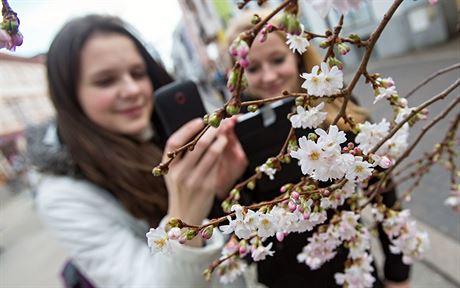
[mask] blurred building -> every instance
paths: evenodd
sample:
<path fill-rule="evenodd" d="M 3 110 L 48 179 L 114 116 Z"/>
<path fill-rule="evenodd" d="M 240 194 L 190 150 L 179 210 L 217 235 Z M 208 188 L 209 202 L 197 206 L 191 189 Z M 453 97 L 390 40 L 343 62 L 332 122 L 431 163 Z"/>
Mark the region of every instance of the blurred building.
<path fill-rule="evenodd" d="M 428 1 L 404 1 L 400 6 L 386 27 L 376 45 L 372 55 L 373 59 L 379 59 L 403 54 L 415 50 L 442 43 L 457 35 L 456 28 L 459 10 L 457 0 L 443 0 L 434 5 L 430 5 Z M 363 1 L 357 11 L 352 11 L 345 16 L 342 35 L 357 34 L 363 39 L 367 39 L 379 24 L 390 7 L 393 1 L 368 1 Z M 301 12 L 301 20 L 307 28 L 314 32 L 321 33 L 328 28 L 333 28 L 341 15 L 335 11 L 329 14 L 324 20 L 310 6 L 302 1 Z M 354 49 L 343 59 L 346 64 L 353 66 L 358 64 L 364 52 L 364 49 Z"/>
<path fill-rule="evenodd" d="M 53 109 L 48 97 L 44 60 L 44 56 L 32 58 L 24 58 L 0 53 L 0 160 L 0 186 L 9 180 L 13 179 L 23 168 L 23 162 L 22 153 L 25 147 L 24 131 L 26 127 L 44 122 L 54 115 Z"/>

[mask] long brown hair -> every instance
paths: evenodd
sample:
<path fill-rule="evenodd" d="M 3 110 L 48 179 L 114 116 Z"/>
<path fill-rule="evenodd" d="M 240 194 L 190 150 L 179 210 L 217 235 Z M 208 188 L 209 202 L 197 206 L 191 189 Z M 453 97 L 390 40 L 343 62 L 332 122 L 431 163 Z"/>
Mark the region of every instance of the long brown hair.
<path fill-rule="evenodd" d="M 229 47 L 232 42 L 240 33 L 250 29 L 252 27 L 251 20 L 254 14 L 258 14 L 261 18 L 270 15 L 271 9 L 263 8 L 256 11 L 251 11 L 247 10 L 238 15 L 235 19 L 232 20 L 227 28 L 226 35 L 227 46 Z M 310 72 L 315 65 L 319 65 L 322 61 L 321 55 L 318 52 L 314 47 L 310 46 L 305 53 L 300 56 L 296 53 L 295 55 L 299 58 L 299 64 L 298 68 L 300 73 L 306 72 Z M 328 113 L 324 124 L 327 126 L 332 123 L 335 117 L 340 110 L 343 102 L 343 98 L 338 98 L 330 103 L 326 102 L 323 110 Z M 364 122 L 368 116 L 367 110 L 359 106 L 354 101 L 349 101 L 347 107 L 347 115 L 349 115 L 358 123 Z M 350 130 L 350 127 L 341 119 L 337 124 L 340 129 L 346 131 Z M 275 34 L 283 39 L 284 43 L 287 35 L 281 31 L 276 31 Z M 271 22 L 276 23 L 277 19 L 276 18 Z M 301 89 L 299 84 L 299 91 L 293 91 L 298 93 Z"/>
<path fill-rule="evenodd" d="M 66 24 L 57 35 L 50 46 L 47 59 L 47 73 L 50 96 L 57 112 L 57 124 L 60 140 L 66 147 L 80 174 L 85 178 L 113 194 L 131 214 L 138 218 L 144 219 L 151 225 L 156 225 L 167 210 L 167 192 L 163 178 L 153 176 L 150 169 L 161 160 L 162 153 L 161 148 L 151 142 L 146 143 L 124 136 L 115 134 L 99 127 L 86 116 L 81 107 L 77 95 L 77 84 L 79 80 L 80 70 L 81 49 L 89 38 L 96 33 L 117 33 L 126 36 L 132 40 L 145 62 L 152 85 L 156 89 L 172 81 L 171 77 L 167 73 L 160 65 L 156 63 L 143 45 L 134 35 L 123 21 L 116 17 L 95 15 L 91 15 L 74 19 Z"/>

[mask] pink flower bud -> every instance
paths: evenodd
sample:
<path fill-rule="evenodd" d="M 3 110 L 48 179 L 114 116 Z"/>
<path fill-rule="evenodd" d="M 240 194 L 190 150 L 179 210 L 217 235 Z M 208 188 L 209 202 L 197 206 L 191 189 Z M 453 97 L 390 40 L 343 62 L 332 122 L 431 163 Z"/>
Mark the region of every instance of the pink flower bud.
<path fill-rule="evenodd" d="M 241 255 L 245 255 L 248 251 L 246 246 L 240 246 L 239 249 L 239 254 Z"/>
<path fill-rule="evenodd" d="M 240 58 L 239 62 L 240 66 L 244 68 L 248 68 L 249 66 L 249 62 L 247 58 Z"/>
<path fill-rule="evenodd" d="M 290 212 L 294 212 L 296 210 L 297 206 L 294 202 L 290 201 L 289 200 L 288 207 L 288 208 Z"/>
<path fill-rule="evenodd" d="M 200 231 L 200 236 L 201 234 L 202 239 L 207 240 L 208 240 L 212 237 L 214 229 L 214 226 L 210 225 L 212 226 L 208 226 Z"/>
<path fill-rule="evenodd" d="M 346 55 L 350 50 L 350 47 L 344 43 L 341 43 L 337 45 L 338 52 L 342 55 Z"/>
<path fill-rule="evenodd" d="M 382 156 L 379 162 L 379 166 L 385 169 L 386 169 L 390 167 L 394 164 L 392 160 L 386 156 Z"/>
<path fill-rule="evenodd" d="M 237 48 L 235 44 L 232 44 L 229 48 L 229 52 L 232 57 L 236 57 L 238 56 L 238 52 Z"/>
<path fill-rule="evenodd" d="M 17 33 L 11 36 L 11 41 L 14 47 L 15 46 L 21 46 L 23 43 L 23 35 L 18 31 Z"/>
<path fill-rule="evenodd" d="M 282 242 L 283 241 L 285 236 L 284 232 L 276 232 L 276 237 L 279 242 Z"/>
<path fill-rule="evenodd" d="M 399 98 L 397 103 L 399 103 L 397 104 L 403 107 L 407 107 L 408 103 L 407 99 L 403 98 Z"/>
<path fill-rule="evenodd" d="M 291 197 L 295 200 L 298 200 L 300 196 L 300 194 L 298 192 L 294 191 L 291 193 Z"/>
<path fill-rule="evenodd" d="M 181 235 L 181 231 L 180 228 L 176 227 L 174 227 L 170 229 L 168 233 L 168 238 L 172 240 L 177 240 L 179 239 Z"/>
<path fill-rule="evenodd" d="M 249 48 L 248 44 L 244 41 L 240 41 L 238 47 L 238 56 L 242 58 L 246 58 L 249 52 Z"/>
<path fill-rule="evenodd" d="M 310 215 L 309 213 L 303 213 L 303 218 L 304 220 L 308 220 Z"/>
<path fill-rule="evenodd" d="M 390 77 L 383 79 L 380 81 L 383 86 L 383 87 L 388 88 L 395 86 L 395 84 L 392 78 Z"/>

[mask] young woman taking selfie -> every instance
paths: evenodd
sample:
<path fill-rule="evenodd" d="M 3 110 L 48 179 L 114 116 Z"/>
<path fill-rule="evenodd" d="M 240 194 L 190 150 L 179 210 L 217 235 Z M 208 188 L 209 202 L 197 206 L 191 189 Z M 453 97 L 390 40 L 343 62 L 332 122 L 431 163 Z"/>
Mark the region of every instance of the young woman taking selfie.
<path fill-rule="evenodd" d="M 213 260 L 217 259 L 224 244 L 223 236 L 217 231 L 209 242 L 198 237 L 174 248 L 170 254 L 150 254 L 146 237 L 149 227 L 157 227 L 172 217 L 177 217 L 190 224 L 200 224 L 207 216 L 216 197 L 223 198 L 247 166 L 246 158 L 233 132 L 234 121 L 229 121 L 220 128 L 209 131 L 197 145 L 194 151 L 176 159 L 171 165 L 169 173 L 163 177 L 154 177 L 151 173 L 153 166 L 167 159 L 166 152 L 176 149 L 191 139 L 204 125 L 200 119 L 191 120 L 168 139 L 162 139 L 157 133 L 152 97 L 157 89 L 173 80 L 155 61 L 125 23 L 115 17 L 91 15 L 69 21 L 58 33 L 51 45 L 47 57 L 47 72 L 50 96 L 56 109 L 56 120 L 43 133 L 35 136 L 36 143 L 30 143 L 32 158 L 37 168 L 44 176 L 37 189 L 36 200 L 39 213 L 46 224 L 58 239 L 83 277 L 93 285 L 99 287 L 187 287 L 220 286 L 218 282 L 207 283 L 201 273 Z M 237 287 L 244 286 L 243 278 L 233 283 Z"/>

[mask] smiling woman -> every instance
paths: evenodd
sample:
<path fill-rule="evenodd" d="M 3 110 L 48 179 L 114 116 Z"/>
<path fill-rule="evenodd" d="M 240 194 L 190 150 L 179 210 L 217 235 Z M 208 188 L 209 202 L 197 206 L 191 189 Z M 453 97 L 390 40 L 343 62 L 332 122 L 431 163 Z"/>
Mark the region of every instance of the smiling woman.
<path fill-rule="evenodd" d="M 81 74 L 78 87 L 79 93 L 79 100 L 88 118 L 101 127 L 113 132 L 133 136 L 142 135 L 146 129 L 150 129 L 150 118 L 152 107 L 152 98 L 153 88 L 147 73 L 147 67 L 132 41 L 127 37 L 116 34 L 96 34 L 85 44 L 82 50 L 81 69 Z"/>
<path fill-rule="evenodd" d="M 146 239 L 150 227 L 163 226 L 172 216 L 196 225 L 202 223 L 210 211 L 216 195 L 224 195 L 244 171 L 247 161 L 243 151 L 233 131 L 235 121 L 207 133 L 193 152 L 173 162 L 174 169 L 163 177 L 153 177 L 151 170 L 156 164 L 169 158 L 164 151 L 171 151 L 191 139 L 204 126 L 199 118 L 188 122 L 168 139 L 163 139 L 155 133 L 158 123 L 152 111 L 152 92 L 173 80 L 162 67 L 155 62 L 145 48 L 120 19 L 107 16 L 90 15 L 69 21 L 58 33 L 49 50 L 47 61 L 48 82 L 51 98 L 57 112 L 56 122 L 29 144 L 36 153 L 32 158 L 44 177 L 37 190 L 36 202 L 40 216 L 60 241 L 80 271 L 93 285 L 101 287 L 169 287 L 176 286 L 201 287 L 209 285 L 201 274 L 210 262 L 218 258 L 224 243 L 223 237 L 217 230 L 210 240 L 196 238 L 191 241 L 184 240 L 171 254 L 149 254 L 149 248 L 161 243 L 161 239 Z M 234 285 L 240 287 L 245 285 L 241 277 Z M 223 286 L 217 282 L 212 282 L 213 287 Z"/>

